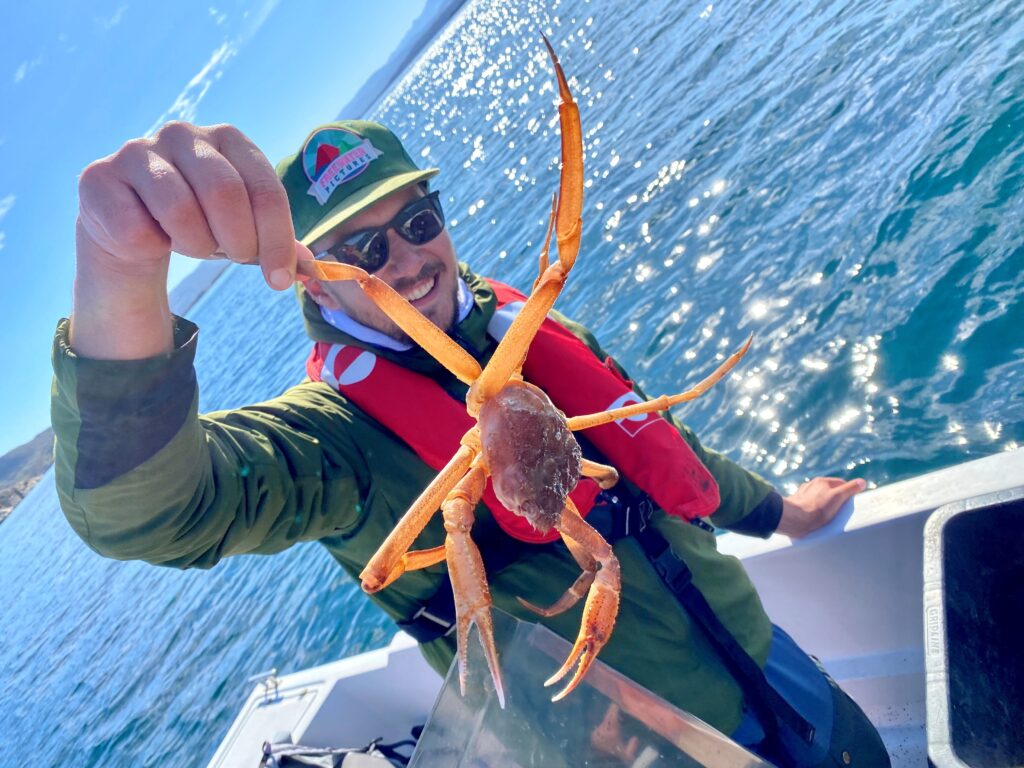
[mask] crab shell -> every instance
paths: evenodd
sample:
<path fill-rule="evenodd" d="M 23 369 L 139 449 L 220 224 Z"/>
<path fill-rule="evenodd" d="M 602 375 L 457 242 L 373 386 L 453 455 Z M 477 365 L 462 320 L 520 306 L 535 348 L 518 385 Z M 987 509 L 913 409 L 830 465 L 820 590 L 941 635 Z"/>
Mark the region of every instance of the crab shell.
<path fill-rule="evenodd" d="M 567 496 L 580 478 L 581 449 L 567 426 L 564 414 L 557 409 L 545 393 L 535 386 L 521 381 L 512 381 L 483 405 L 479 414 L 483 459 L 492 477 L 493 489 L 500 502 L 512 512 L 526 518 L 534 528 L 543 533 L 547 531 L 560 520 Z"/>

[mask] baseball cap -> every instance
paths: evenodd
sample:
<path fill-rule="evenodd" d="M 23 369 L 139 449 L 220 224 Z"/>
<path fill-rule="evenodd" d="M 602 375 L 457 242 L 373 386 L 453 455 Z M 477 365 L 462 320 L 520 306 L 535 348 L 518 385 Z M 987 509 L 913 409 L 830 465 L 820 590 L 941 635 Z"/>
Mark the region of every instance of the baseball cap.
<path fill-rule="evenodd" d="M 413 162 L 395 134 L 377 122 L 348 120 L 321 125 L 311 132 L 298 152 L 281 161 L 276 169 L 288 195 L 296 238 L 307 246 L 329 231 L 392 193 L 435 176 L 440 169 L 421 169 Z"/>

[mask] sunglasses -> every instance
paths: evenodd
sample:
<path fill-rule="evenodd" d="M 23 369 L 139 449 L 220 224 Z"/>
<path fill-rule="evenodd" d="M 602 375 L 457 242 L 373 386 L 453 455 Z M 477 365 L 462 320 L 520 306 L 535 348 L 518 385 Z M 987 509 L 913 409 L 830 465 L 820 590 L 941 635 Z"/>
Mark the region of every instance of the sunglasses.
<path fill-rule="evenodd" d="M 414 201 L 398 212 L 394 218 L 382 226 L 359 230 L 327 249 L 315 255 L 316 260 L 331 260 L 360 267 L 370 274 L 384 267 L 389 258 L 388 230 L 393 230 L 403 239 L 413 245 L 422 245 L 436 238 L 444 229 L 445 221 L 439 198 L 439 192 L 435 191 Z"/>

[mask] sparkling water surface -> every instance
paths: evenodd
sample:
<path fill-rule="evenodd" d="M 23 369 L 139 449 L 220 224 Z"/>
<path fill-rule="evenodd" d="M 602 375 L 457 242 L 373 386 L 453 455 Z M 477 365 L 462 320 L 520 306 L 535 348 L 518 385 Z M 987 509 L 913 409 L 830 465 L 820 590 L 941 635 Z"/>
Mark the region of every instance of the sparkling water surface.
<path fill-rule="evenodd" d="M 554 80 L 537 32 L 548 30 L 578 96 L 583 121 L 587 181 L 582 254 L 557 307 L 589 325 L 650 394 L 678 391 L 701 378 L 752 332 L 755 344 L 739 370 L 704 398 L 678 410 L 705 442 L 764 475 L 785 491 L 817 473 L 851 474 L 880 484 L 1024 444 L 1024 275 L 1024 5 L 1016 2 L 774 2 L 713 5 L 672 0 L 637 4 L 574 0 L 546 5 L 479 0 L 438 40 L 375 114 L 402 133 L 417 161 L 444 169 L 437 180 L 460 256 L 482 271 L 526 290 L 532 281 L 558 167 Z M 4 630 L 0 650 L 0 765 L 152 766 L 206 764 L 247 694 L 246 676 L 272 666 L 286 672 L 384 645 L 394 629 L 317 545 L 304 545 L 273 557 L 236 557 L 207 572 L 180 572 L 101 559 L 74 536 L 59 510 L 50 475 L 0 528 L 0 575 Z M 301 378 L 307 347 L 291 295 L 270 292 L 255 269 L 234 267 L 191 315 L 202 327 L 198 364 L 203 410 L 233 407 L 274 396 Z"/>

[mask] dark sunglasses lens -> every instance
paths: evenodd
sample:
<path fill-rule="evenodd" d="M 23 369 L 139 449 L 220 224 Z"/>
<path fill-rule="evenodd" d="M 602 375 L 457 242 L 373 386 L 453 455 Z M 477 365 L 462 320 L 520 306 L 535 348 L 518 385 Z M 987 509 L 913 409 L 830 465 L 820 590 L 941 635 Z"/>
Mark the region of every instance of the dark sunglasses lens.
<path fill-rule="evenodd" d="M 405 222 L 400 231 L 404 238 L 412 244 L 419 245 L 429 242 L 438 236 L 443 229 L 443 223 L 434 209 L 419 210 Z"/>
<path fill-rule="evenodd" d="M 361 268 L 371 273 L 383 267 L 388 258 L 388 248 L 386 235 L 379 232 L 374 232 L 368 235 L 361 236 L 340 245 L 336 252 L 337 258 L 341 261 Z"/>

